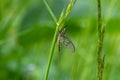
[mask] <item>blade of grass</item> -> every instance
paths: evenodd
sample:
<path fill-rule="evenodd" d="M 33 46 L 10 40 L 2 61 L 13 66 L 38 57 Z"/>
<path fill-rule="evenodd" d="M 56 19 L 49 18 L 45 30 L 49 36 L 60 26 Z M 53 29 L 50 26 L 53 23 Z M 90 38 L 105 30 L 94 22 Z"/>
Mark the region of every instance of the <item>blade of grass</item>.
<path fill-rule="evenodd" d="M 48 76 L 50 69 L 49 71 L 50 67 L 50 63 L 51 64 L 54 51 L 56 41 L 57 37 L 58 26 L 57 25 L 55 32 L 52 43 L 50 51 L 50 56 L 49 57 L 48 64 L 45 76 L 45 80 L 49 79 L 48 78 Z"/>
<path fill-rule="evenodd" d="M 50 63 L 51 64 L 54 51 L 56 41 L 57 37 L 58 25 L 57 25 L 54 35 L 52 43 L 50 50 L 50 55 L 48 61 L 48 63 L 46 71 L 44 80 L 47 80 L 48 79 L 48 75 L 50 70 L 49 71 L 50 67 Z M 55 23 L 57 24 L 57 19 L 52 11 L 49 6 L 47 2 L 45 1 L 47 0 L 43 0 L 44 3 L 48 11 L 52 17 Z"/>
<path fill-rule="evenodd" d="M 47 0 L 43 0 L 44 3 L 46 7 L 53 19 L 56 24 L 57 24 L 57 18 L 56 17 L 50 8 L 47 2 L 45 1 Z"/>

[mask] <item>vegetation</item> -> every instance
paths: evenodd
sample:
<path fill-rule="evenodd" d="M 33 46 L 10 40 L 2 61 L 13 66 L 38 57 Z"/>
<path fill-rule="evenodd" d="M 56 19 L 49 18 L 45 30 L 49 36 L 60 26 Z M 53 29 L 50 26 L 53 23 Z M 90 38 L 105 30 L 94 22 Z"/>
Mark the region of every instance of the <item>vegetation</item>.
<path fill-rule="evenodd" d="M 120 38 L 119 30 L 120 32 L 119 21 L 120 21 L 119 16 L 120 0 L 101 0 L 101 7 L 99 11 L 98 4 L 97 0 L 90 0 L 92 1 L 86 0 L 46 0 L 31 0 L 1 0 L 0 3 L 0 80 L 58 80 L 114 80 L 119 80 L 120 70 L 120 46 L 119 42 Z M 65 46 L 61 47 L 60 59 L 58 62 L 58 47 L 56 43 L 58 29 L 63 28 L 66 23 L 68 27 L 66 28 L 67 32 L 75 46 L 75 53 L 71 52 L 64 47 Z M 98 19 L 98 15 L 102 15 Z M 59 27 L 60 23 L 63 26 Z M 98 14 L 99 12 L 100 10 L 100 14 Z M 98 62 L 100 59 L 100 63 Z M 104 30 L 102 30 L 105 29 L 105 33 Z M 99 50 L 100 49 L 100 53 Z"/>

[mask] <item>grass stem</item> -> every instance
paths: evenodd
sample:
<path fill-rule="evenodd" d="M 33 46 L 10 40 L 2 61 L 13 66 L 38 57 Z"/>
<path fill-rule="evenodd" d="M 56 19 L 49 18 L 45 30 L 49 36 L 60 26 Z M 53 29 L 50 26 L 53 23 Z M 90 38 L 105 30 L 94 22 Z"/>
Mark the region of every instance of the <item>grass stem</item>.
<path fill-rule="evenodd" d="M 98 69 L 97 76 L 98 80 L 102 80 L 104 67 L 104 62 L 105 56 L 103 56 L 101 52 L 102 52 L 103 41 L 105 29 L 104 26 L 102 29 L 102 25 L 101 14 L 101 0 L 97 0 L 98 2 L 98 48 L 97 55 Z"/>
<path fill-rule="evenodd" d="M 45 80 L 49 79 L 48 78 L 48 76 L 50 69 L 49 71 L 50 67 L 50 63 L 51 64 L 54 51 L 56 41 L 57 37 L 58 26 L 57 25 L 55 32 L 52 43 L 50 51 L 50 56 L 49 57 L 48 64 L 45 76 Z"/>

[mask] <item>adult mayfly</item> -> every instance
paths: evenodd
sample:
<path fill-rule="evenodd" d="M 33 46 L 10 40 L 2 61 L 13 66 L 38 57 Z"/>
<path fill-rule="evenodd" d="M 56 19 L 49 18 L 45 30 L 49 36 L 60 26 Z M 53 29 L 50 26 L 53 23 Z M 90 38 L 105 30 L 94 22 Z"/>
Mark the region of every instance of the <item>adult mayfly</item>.
<path fill-rule="evenodd" d="M 59 32 L 58 39 L 58 50 L 60 54 L 60 46 L 61 44 L 65 46 L 67 48 L 72 52 L 75 52 L 75 46 L 74 45 L 66 33 L 66 28 L 64 28 Z"/>

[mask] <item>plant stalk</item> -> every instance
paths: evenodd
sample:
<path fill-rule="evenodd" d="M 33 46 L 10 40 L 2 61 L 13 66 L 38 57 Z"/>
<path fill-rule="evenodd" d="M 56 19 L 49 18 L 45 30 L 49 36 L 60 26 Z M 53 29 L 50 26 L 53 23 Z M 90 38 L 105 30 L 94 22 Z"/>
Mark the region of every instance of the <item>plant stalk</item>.
<path fill-rule="evenodd" d="M 50 55 L 49 56 L 48 63 L 45 75 L 44 80 L 48 80 L 48 76 L 50 69 L 50 67 L 52 60 L 54 52 L 55 45 L 57 37 L 58 27 L 58 25 L 57 25 L 54 35 L 52 43 L 50 50 L 50 54 L 49 52 Z M 52 17 L 55 23 L 57 24 L 57 19 L 51 9 L 46 1 L 47 0 L 43 0 L 44 3 L 48 11 Z"/>
<path fill-rule="evenodd" d="M 105 29 L 104 26 L 102 29 L 102 25 L 101 14 L 101 0 L 97 0 L 98 4 L 98 45 L 97 58 L 98 66 L 97 70 L 98 68 L 97 72 L 98 70 L 97 75 L 98 80 L 102 80 L 104 67 L 104 62 L 105 56 L 102 55 L 102 51 L 103 41 Z"/>
<path fill-rule="evenodd" d="M 48 76 L 50 69 L 50 64 L 51 64 L 54 51 L 55 45 L 57 39 L 57 35 L 58 27 L 57 25 L 55 32 L 52 43 L 50 51 L 50 56 L 49 57 L 48 64 L 45 76 L 45 80 L 48 80 Z"/>

